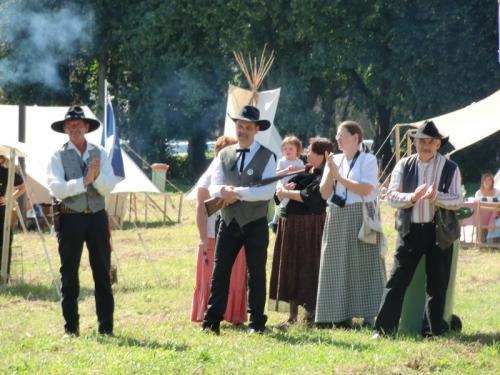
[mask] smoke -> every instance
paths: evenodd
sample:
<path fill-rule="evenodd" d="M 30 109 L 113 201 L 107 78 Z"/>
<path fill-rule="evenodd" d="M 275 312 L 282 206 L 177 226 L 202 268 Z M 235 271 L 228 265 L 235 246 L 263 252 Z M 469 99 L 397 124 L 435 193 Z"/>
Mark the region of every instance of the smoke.
<path fill-rule="evenodd" d="M 62 88 L 62 81 L 59 75 L 59 66 L 66 63 L 80 49 L 90 45 L 91 39 L 91 30 L 94 20 L 93 12 L 77 10 L 76 8 L 69 6 L 53 11 L 42 11 L 28 10 L 19 6 L 9 6 L 0 13 L 0 85 L 19 85 L 40 83 L 57 90 Z"/>

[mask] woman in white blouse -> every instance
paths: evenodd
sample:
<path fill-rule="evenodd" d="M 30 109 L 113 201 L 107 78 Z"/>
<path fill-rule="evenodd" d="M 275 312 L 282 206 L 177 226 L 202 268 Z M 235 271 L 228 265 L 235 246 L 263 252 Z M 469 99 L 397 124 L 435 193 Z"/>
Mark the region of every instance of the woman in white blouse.
<path fill-rule="evenodd" d="M 386 279 L 384 260 L 381 256 L 380 237 L 375 245 L 359 241 L 358 234 L 363 220 L 362 205 L 364 199 L 371 217 L 375 212 L 376 189 L 378 178 L 378 167 L 376 158 L 370 154 L 359 151 L 363 138 L 362 128 L 354 121 L 344 121 L 339 127 L 336 137 L 341 154 L 329 154 L 320 186 L 322 197 L 326 199 L 329 207 L 323 234 L 317 305 L 315 321 L 319 326 L 328 327 L 332 325 L 342 328 L 352 328 L 352 318 L 363 318 L 365 325 L 371 326 L 377 313 Z"/>
<path fill-rule="evenodd" d="M 494 187 L 494 178 L 493 174 L 489 171 L 485 172 L 482 172 L 481 179 L 480 189 L 476 191 L 475 196 L 475 200 L 490 201 L 498 201 L 500 196 L 500 191 Z"/>

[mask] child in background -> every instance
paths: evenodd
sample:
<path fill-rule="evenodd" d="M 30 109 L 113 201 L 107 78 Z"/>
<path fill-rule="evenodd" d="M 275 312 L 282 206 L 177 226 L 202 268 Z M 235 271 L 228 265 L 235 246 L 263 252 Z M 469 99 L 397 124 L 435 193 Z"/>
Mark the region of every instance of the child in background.
<path fill-rule="evenodd" d="M 278 160 L 277 167 L 277 175 L 283 174 L 303 168 L 304 164 L 300 157 L 303 151 L 302 143 L 296 136 L 287 136 L 282 142 L 281 147 L 282 157 Z M 278 211 L 280 210 L 276 210 L 273 219 L 269 224 L 269 226 L 275 234 L 276 233 L 279 216 Z M 281 179 L 278 183 L 277 187 L 285 185 L 289 181 L 292 176 L 288 176 Z M 285 208 L 290 200 L 288 199 L 284 199 L 279 203 L 279 208 Z"/>

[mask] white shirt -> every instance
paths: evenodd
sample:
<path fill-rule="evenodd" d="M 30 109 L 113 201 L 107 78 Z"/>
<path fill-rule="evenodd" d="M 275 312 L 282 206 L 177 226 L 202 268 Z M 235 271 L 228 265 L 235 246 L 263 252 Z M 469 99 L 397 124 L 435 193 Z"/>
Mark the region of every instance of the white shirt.
<path fill-rule="evenodd" d="M 373 188 L 369 194 L 363 197 L 364 201 L 367 202 L 374 201 L 377 197 L 378 169 L 377 159 L 374 155 L 362 152 L 359 155 L 352 169 L 349 171 L 352 160 L 349 162 L 343 153 L 334 155 L 334 163 L 338 166 L 340 175 L 345 178 L 361 183 L 365 183 L 371 185 Z M 337 206 L 330 201 L 334 193 L 343 198 L 346 199 L 346 204 L 351 204 L 359 202 L 363 202 L 361 196 L 350 190 L 348 190 L 340 182 L 336 182 L 336 187 L 332 191 L 327 201 L 328 206 Z M 324 173 L 328 174 L 329 172 L 328 164 L 326 163 Z"/>
<path fill-rule="evenodd" d="M 78 195 L 86 192 L 87 190 L 83 183 L 83 177 L 66 181 L 65 176 L 64 168 L 62 163 L 60 150 L 58 150 L 51 157 L 47 170 L 47 182 L 52 195 L 61 200 L 65 198 Z M 101 195 L 105 196 L 111 192 L 119 180 L 114 174 L 106 152 L 103 148 L 92 144 L 87 141 L 87 147 L 83 154 L 81 153 L 71 141 L 68 141 L 68 145 L 67 149 L 73 149 L 81 156 L 83 160 L 88 161 L 90 155 L 88 151 L 97 147 L 100 151 L 100 174 L 92 184 Z"/>
<path fill-rule="evenodd" d="M 297 168 L 302 168 L 305 166 L 304 165 L 303 161 L 299 158 L 298 158 L 294 160 L 288 160 L 284 157 L 282 157 L 282 158 L 278 160 L 276 171 L 280 171 L 290 166 L 299 167 Z M 280 182 L 283 185 L 289 182 L 289 180 L 294 176 L 289 176 L 281 179 Z"/>
<path fill-rule="evenodd" d="M 412 207 L 411 221 L 414 223 L 427 223 L 433 220 L 435 212 L 435 206 L 451 209 L 457 209 L 463 201 L 462 197 L 461 178 L 459 168 L 456 169 L 449 188 L 449 193 L 444 193 L 438 190 L 438 196 L 436 202 L 431 202 L 427 199 L 423 200 L 417 200 L 414 205 L 411 201 L 412 192 L 406 193 L 402 191 L 402 186 L 404 167 L 404 158 L 398 162 L 391 174 L 391 179 L 387 193 L 387 199 L 390 205 L 395 208 L 402 209 Z M 417 167 L 418 179 L 417 186 L 426 183 L 428 187 L 434 183 L 438 186 L 446 159 L 444 156 L 438 153 L 433 159 L 426 163 L 419 160 L 417 162 Z"/>
<path fill-rule="evenodd" d="M 276 189 L 276 183 L 272 183 L 267 185 L 259 187 L 235 187 L 235 191 L 241 201 L 260 201 L 272 199 Z M 221 190 L 224 185 L 223 170 L 219 154 L 215 160 L 213 168 L 212 183 L 209 189 L 210 195 L 213 197 L 221 197 Z M 275 176 L 276 164 L 275 158 L 271 156 L 263 171 L 262 178 L 266 178 Z M 255 155 L 260 146 L 258 142 L 254 141 L 249 148 L 251 150 L 245 154 L 245 163 L 244 168 L 248 165 Z M 237 169 L 239 172 L 242 158 L 238 158 Z M 236 149 L 243 147 L 239 145 L 233 145 L 232 147 Z"/>
<path fill-rule="evenodd" d="M 495 198 L 498 201 L 500 197 L 500 190 L 495 188 L 494 189 L 495 194 L 492 196 L 486 196 L 482 194 L 480 189 L 476 191 L 475 195 L 475 199 L 477 200 L 481 200 L 483 198 L 487 198 L 484 200 L 492 202 Z"/>
<path fill-rule="evenodd" d="M 213 171 L 215 163 L 215 158 L 211 163 L 207 169 L 199 179 L 196 185 L 197 189 L 199 187 L 207 189 L 211 186 L 212 176 Z M 207 236 L 210 238 L 215 238 L 215 226 L 217 215 L 213 214 L 207 217 Z"/>

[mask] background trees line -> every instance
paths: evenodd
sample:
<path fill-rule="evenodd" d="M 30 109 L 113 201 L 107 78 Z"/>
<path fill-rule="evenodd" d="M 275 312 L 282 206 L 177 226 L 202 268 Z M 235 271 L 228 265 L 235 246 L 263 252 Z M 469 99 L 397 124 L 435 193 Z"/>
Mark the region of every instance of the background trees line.
<path fill-rule="evenodd" d="M 258 54 L 265 43 L 276 52 L 276 60 L 261 89 L 282 87 L 282 94 L 275 121 L 281 134 L 293 133 L 305 140 L 314 135 L 333 136 L 338 123 L 346 118 L 364 119 L 377 144 L 384 140 L 394 123 L 433 116 L 483 98 L 499 87 L 500 67 L 497 62 L 497 2 L 493 0 L 392 1 L 388 0 L 255 0 L 251 1 L 231 0 L 168 0 L 121 0 L 75 0 L 70 4 L 61 0 L 42 0 L 35 6 L 29 0 L 4 0 L 1 11 L 16 9 L 27 17 L 48 17 L 68 8 L 74 22 L 87 22 L 81 32 L 89 37 L 71 42 L 79 46 L 56 62 L 62 84 L 52 88 L 40 79 L 9 81 L 0 79 L 0 102 L 48 105 L 64 105 L 82 101 L 98 111 L 98 89 L 106 77 L 115 98 L 115 108 L 123 138 L 129 139 L 133 147 L 153 161 L 166 160 L 164 139 L 183 138 L 190 140 L 189 164 L 192 177 L 203 171 L 205 141 L 222 133 L 228 83 L 246 87 L 245 79 L 238 70 L 232 55 L 233 49 Z M 9 39 L 5 31 L 13 26 L 3 18 L 0 40 L 0 74 L 5 74 L 1 64 L 13 59 L 22 39 L 29 35 L 30 29 L 25 29 Z M 383 153 L 385 163 L 391 157 L 388 143 Z"/>

